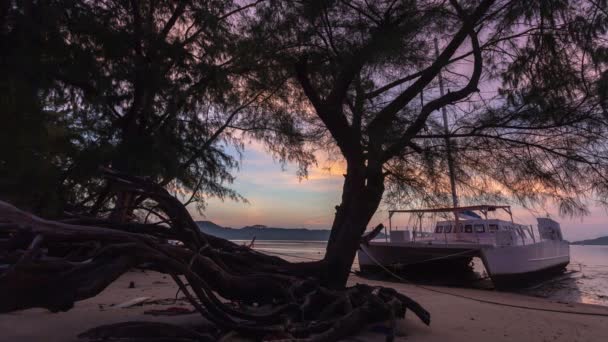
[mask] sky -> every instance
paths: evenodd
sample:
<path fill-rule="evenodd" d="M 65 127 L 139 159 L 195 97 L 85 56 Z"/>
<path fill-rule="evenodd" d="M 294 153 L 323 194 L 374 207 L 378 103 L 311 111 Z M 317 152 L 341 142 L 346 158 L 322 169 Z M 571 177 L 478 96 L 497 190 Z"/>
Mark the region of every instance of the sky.
<path fill-rule="evenodd" d="M 232 188 L 248 199 L 249 203 L 240 203 L 211 199 L 204 213 L 204 217 L 193 212 L 196 219 L 209 220 L 223 226 L 238 228 L 249 225 L 260 224 L 273 227 L 323 229 L 330 229 L 336 207 L 340 202 L 343 179 L 344 167 L 338 163 L 329 164 L 321 155 L 318 165 L 310 169 L 308 179 L 299 179 L 296 173 L 296 166 L 287 164 L 283 166 L 272 158 L 261 145 L 254 142 L 248 145 L 242 157 L 242 163 Z M 548 215 L 560 222 L 564 237 L 571 241 L 593 238 L 601 236 L 608 236 L 608 210 L 590 203 L 588 216 L 575 218 L 560 217 L 555 206 L 551 205 L 534 212 L 521 207 L 513 206 L 514 218 L 517 223 L 536 225 L 536 217 L 544 217 Z M 367 228 L 375 227 L 379 222 L 388 225 L 388 215 L 386 206 L 381 205 Z M 485 80 L 481 88 L 489 99 L 495 93 L 499 85 L 499 81 Z M 456 65 L 455 70 L 460 73 L 467 74 L 472 65 L 467 61 Z M 396 218 L 394 224 L 402 227 L 410 223 L 407 218 Z M 425 95 L 433 97 L 433 90 Z M 466 45 L 462 48 L 467 51 Z"/>
<path fill-rule="evenodd" d="M 336 207 L 340 201 L 344 170 L 340 163 L 326 161 L 321 157 L 316 167 L 310 168 L 308 179 L 299 179 L 296 173 L 296 166 L 288 164 L 283 166 L 272 158 L 261 145 L 252 142 L 246 148 L 242 158 L 242 165 L 236 174 L 236 180 L 232 187 L 247 199 L 250 203 L 240 203 L 228 200 L 224 202 L 211 198 L 203 216 L 192 210 L 195 220 L 209 220 L 222 226 L 237 228 L 249 225 L 261 224 L 272 227 L 293 228 L 330 229 Z M 607 209 L 590 204 L 590 215 L 580 218 L 560 218 L 555 207 L 549 206 L 534 213 L 521 207 L 513 207 L 515 221 L 524 224 L 535 224 L 535 217 L 543 217 L 547 214 L 561 223 L 564 236 L 567 240 L 573 241 L 608 235 L 608 214 Z M 368 226 L 373 227 L 380 223 L 388 224 L 387 208 L 382 205 Z M 411 223 L 406 217 L 396 217 L 392 224 L 402 227 Z"/>

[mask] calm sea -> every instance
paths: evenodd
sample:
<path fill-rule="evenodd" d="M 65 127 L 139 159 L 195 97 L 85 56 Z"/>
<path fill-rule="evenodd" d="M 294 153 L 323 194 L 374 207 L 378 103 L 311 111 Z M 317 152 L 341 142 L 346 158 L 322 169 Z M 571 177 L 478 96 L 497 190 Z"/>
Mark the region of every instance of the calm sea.
<path fill-rule="evenodd" d="M 578 302 L 608 306 L 608 246 L 579 246 L 571 245 L 571 262 L 564 273 L 528 288 L 517 290 L 516 292 L 528 295 L 542 297 L 567 302 Z M 254 248 L 267 253 L 279 256 L 291 261 L 320 260 L 324 255 L 326 242 L 296 241 L 256 241 Z M 473 271 L 478 280 L 463 285 L 482 289 L 491 289 L 491 283 L 486 278 L 485 270 L 480 260 L 474 259 Z M 356 259 L 352 269 L 358 271 L 359 267 Z M 453 285 L 453 283 L 442 283 L 433 282 L 439 285 Z"/>

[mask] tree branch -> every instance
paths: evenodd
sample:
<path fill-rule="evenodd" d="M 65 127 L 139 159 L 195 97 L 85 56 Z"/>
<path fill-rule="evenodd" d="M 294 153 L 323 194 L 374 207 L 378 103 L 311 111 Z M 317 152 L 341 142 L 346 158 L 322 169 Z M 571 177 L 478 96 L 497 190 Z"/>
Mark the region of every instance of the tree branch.
<path fill-rule="evenodd" d="M 178 3 L 178 4 L 172 15 L 167 22 L 163 27 L 163 28 L 159 34 L 159 40 L 161 39 L 165 39 L 165 38 L 173 27 L 180 16 L 183 14 L 186 7 L 189 3 L 189 1 L 183 0 Z"/>
<path fill-rule="evenodd" d="M 432 112 L 449 104 L 462 99 L 474 92 L 478 90 L 478 84 L 481 76 L 483 65 L 483 58 L 476 32 L 473 27 L 469 27 L 469 34 L 475 58 L 474 65 L 474 69 L 470 79 L 467 85 L 459 90 L 454 92 L 448 92 L 447 94 L 424 105 L 416 119 L 406 130 L 400 139 L 394 144 L 387 148 L 383 156 L 383 160 L 388 160 L 400 152 L 423 127 L 428 117 Z M 465 15 L 460 11 L 461 15 Z"/>
<path fill-rule="evenodd" d="M 473 31 L 478 21 L 488 10 L 495 0 L 483 0 L 475 10 L 473 14 L 464 21 L 462 26 L 443 51 L 431 65 L 427 69 L 423 70 L 420 76 L 417 80 L 379 112 L 369 125 L 368 128 L 373 135 L 380 136 L 386 127 L 388 127 L 398 112 L 403 108 L 438 75 L 442 68 L 446 65 L 465 39 Z"/>
<path fill-rule="evenodd" d="M 329 131 L 341 151 L 347 159 L 353 157 L 356 152 L 356 146 L 360 143 L 353 140 L 352 129 L 349 124 L 341 109 L 341 102 L 337 105 L 328 105 L 326 101 L 322 100 L 317 91 L 312 85 L 309 78 L 307 70 L 308 63 L 308 59 L 305 55 L 297 61 L 295 65 L 296 77 L 305 94 L 313 106 L 317 114 Z M 334 91 L 332 95 L 334 98 L 338 96 L 337 91 Z M 343 77 L 343 83 L 346 77 Z"/>

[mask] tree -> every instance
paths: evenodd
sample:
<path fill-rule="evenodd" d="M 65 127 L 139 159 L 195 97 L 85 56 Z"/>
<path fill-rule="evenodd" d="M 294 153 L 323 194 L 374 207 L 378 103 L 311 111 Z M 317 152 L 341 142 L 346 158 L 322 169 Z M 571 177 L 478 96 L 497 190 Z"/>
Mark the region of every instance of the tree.
<path fill-rule="evenodd" d="M 0 117 L 2 121 L 0 128 L 0 197 L 21 206 L 40 213 L 47 214 L 63 210 L 59 203 L 66 201 L 62 196 L 67 194 L 61 186 L 67 167 L 68 161 L 76 156 L 78 149 L 74 141 L 78 139 L 73 132 L 67 128 L 70 122 L 59 112 L 44 109 L 46 101 L 54 101 L 50 93 L 57 91 L 49 71 L 54 68 L 54 58 L 62 49 L 57 26 L 58 16 L 53 6 L 34 5 L 30 2 L 23 2 L 19 8 L 11 2 L 4 1 L 0 10 L 0 72 L 3 76 L 0 80 Z"/>
<path fill-rule="evenodd" d="M 232 126 L 249 127 L 245 122 L 258 122 L 251 113 L 268 101 L 274 86 L 256 87 L 248 84 L 252 66 L 246 64 L 246 51 L 237 43 L 234 17 L 254 4 L 239 5 L 230 1 L 140 1 L 116 0 L 107 2 L 75 1 L 23 2 L 9 7 L 3 17 L 3 31 L 6 35 L 3 68 L 21 88 L 6 83 L 13 91 L 4 92 L 7 105 L 18 100 L 36 107 L 37 118 L 29 121 L 30 111 L 16 107 L 4 113 L 8 122 L 16 124 L 6 126 L 2 167 L 6 169 L 6 193 L 13 193 L 24 203 L 41 202 L 30 207 L 37 212 L 61 216 L 64 211 L 93 214 L 111 212 L 114 220 L 125 221 L 134 209 L 144 205 L 136 196 L 106 183 L 99 175 L 98 166 L 109 166 L 132 175 L 145 176 L 184 195 L 185 200 L 202 209 L 208 196 L 240 200 L 244 199 L 226 185 L 234 181 L 231 172 L 239 165 L 235 156 L 226 152 L 227 145 L 239 151 L 244 147 L 241 137 L 232 131 Z M 42 137 L 49 138 L 28 149 L 37 151 L 32 154 L 19 147 L 19 141 L 26 140 L 30 144 Z M 293 139 L 280 144 L 297 151 L 299 142 Z M 32 191 L 38 199 L 26 198 L 21 191 L 25 188 Z M 45 177 L 36 177 L 32 170 L 38 170 Z M 18 132 L 33 131 L 29 137 Z M 28 155 L 38 162 L 23 160 Z M 272 127 L 273 123 L 266 120 L 265 127 Z M 52 210 L 37 210 L 48 205 Z M 40 182 L 30 185 L 32 178 Z"/>
<path fill-rule="evenodd" d="M 10 71 L 4 98 L 10 106 L 6 116 L 16 122 L 6 132 L 8 157 L 1 155 L 3 181 L 12 186 L 17 178 L 26 187 L 31 174 L 21 175 L 20 170 L 48 165 L 52 176 L 41 180 L 45 187 L 32 192 L 47 195 L 55 189 L 61 203 L 49 213 L 29 204 L 39 202 L 43 207 L 56 199 L 20 198 L 19 186 L 13 186 L 8 198 L 47 218 L 28 213 L 0 200 L 0 264 L 11 265 L 0 270 L 0 290 L 7 295 L 0 300 L 1 313 L 37 306 L 54 311 L 70 310 L 75 302 L 96 295 L 123 273 L 137 266 L 168 273 L 200 314 L 219 327 L 206 334 L 160 324 L 121 324 L 88 332 L 90 339 L 179 338 L 184 341 L 219 340 L 222 334 L 235 330 L 262 340 L 267 336 L 292 338 L 314 336 L 314 340 L 331 341 L 351 334 L 368 323 L 404 317 L 406 309 L 414 311 L 427 325 L 431 316 L 413 300 L 390 289 L 360 285 L 344 291 L 330 291 L 309 276 L 318 276 L 318 263 L 292 263 L 202 233 L 181 201 L 169 192 L 191 190 L 190 199 L 202 201 L 204 196 L 236 197 L 222 182 L 231 180 L 230 170 L 237 162 L 222 149 L 226 144 L 242 145 L 241 134 L 249 134 L 268 143 L 269 149 L 282 160 L 297 160 L 304 166 L 312 161 L 295 122 L 286 111 L 277 110 L 277 101 L 284 101 L 291 91 L 282 89 L 285 78 L 263 78 L 268 66 L 247 56 L 248 41 L 237 39 L 240 27 L 229 18 L 252 5 L 237 6 L 223 1 L 115 1 L 99 2 L 83 1 L 19 2 L 2 13 L 3 45 L 1 70 Z M 46 133 L 55 122 L 61 123 L 67 146 L 52 147 Z M 24 151 L 34 154 L 19 170 L 14 163 Z M 119 171 L 104 169 L 104 178 L 98 177 L 98 166 L 111 166 Z M 29 144 L 28 149 L 14 149 L 18 138 Z M 262 306 L 248 304 L 267 304 L 277 306 L 270 313 Z M 227 304 L 217 297 L 240 303 L 238 308 Z M 26 137 L 17 136 L 23 129 L 34 132 Z M 37 68 L 23 76 L 30 63 Z M 19 55 L 33 57 L 20 64 Z M 17 44 L 25 38 L 25 47 Z M 272 108 L 273 116 L 264 115 Z"/>
<path fill-rule="evenodd" d="M 231 2 L 183 2 L 113 1 L 106 3 L 85 3 L 66 13 L 66 25 L 70 33 L 70 45 L 77 57 L 78 64 L 65 65 L 65 71 L 57 75 L 58 79 L 76 88 L 83 101 L 77 110 L 85 117 L 91 113 L 98 119 L 95 125 L 96 140 L 113 141 L 112 148 L 95 162 L 135 175 L 148 176 L 165 185 L 175 181 L 180 185 L 195 192 L 206 188 L 207 193 L 236 198 L 236 194 L 220 184 L 224 181 L 232 181 L 229 170 L 235 167 L 235 161 L 216 146 L 226 120 L 233 120 L 235 115 L 227 116 L 232 104 L 241 105 L 232 96 L 230 61 L 222 58 L 231 36 L 223 22 L 225 14 L 233 9 Z M 138 201 L 132 195 L 119 190 L 113 212 L 114 218 L 122 221 Z M 95 211 L 107 198 L 107 186 L 102 193 L 93 197 Z M 232 102 L 222 108 L 226 100 Z"/>
<path fill-rule="evenodd" d="M 462 1 L 374 1 L 342 0 L 305 2 L 267 1 L 256 7 L 256 20 L 248 32 L 249 38 L 265 46 L 266 58 L 273 60 L 278 74 L 290 73 L 290 86 L 303 96 L 292 98 L 291 113 L 304 133 L 325 129 L 325 139 L 318 140 L 324 145 L 333 144 L 345 159 L 346 171 L 341 202 L 337 209 L 324 261 L 324 283 L 336 289 L 344 286 L 362 234 L 382 200 L 386 186 L 406 203 L 447 203 L 449 189 L 445 161 L 447 140 L 454 145 L 450 150 L 458 157 L 456 173 L 460 192 L 471 197 L 514 198 L 525 204 L 551 198 L 558 200 L 563 213 L 584 212 L 584 195 L 606 200 L 608 193 L 607 118 L 602 106 L 605 96 L 605 56 L 604 33 L 607 21 L 605 4 L 587 1 L 535 1 L 531 2 L 498 0 Z M 459 114 L 449 122 L 447 133 L 435 113 L 445 107 L 458 109 Z M 445 94 L 436 90 L 441 72 L 449 89 Z M 434 39 L 439 41 L 440 48 L 435 52 Z"/>

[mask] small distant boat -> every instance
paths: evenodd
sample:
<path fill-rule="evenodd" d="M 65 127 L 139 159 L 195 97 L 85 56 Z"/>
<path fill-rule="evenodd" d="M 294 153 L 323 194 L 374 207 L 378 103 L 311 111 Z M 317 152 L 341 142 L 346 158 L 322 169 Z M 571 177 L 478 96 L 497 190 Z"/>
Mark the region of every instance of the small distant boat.
<path fill-rule="evenodd" d="M 389 221 L 395 213 L 407 213 L 417 215 L 420 221 L 425 214 L 446 215 L 453 214 L 454 220 L 437 221 L 432 232 L 422 232 L 420 228 L 411 230 L 393 230 L 389 223 L 390 231 L 385 241 L 375 240 L 362 244 L 358 253 L 359 266 L 363 272 L 383 266 L 397 271 L 404 270 L 431 272 L 447 272 L 454 273 L 469 267 L 473 257 L 480 257 L 488 274 L 497 288 L 519 287 L 547 274 L 562 271 L 570 262 L 569 243 L 563 239 L 559 223 L 549 218 L 537 218 L 536 232 L 531 226 L 514 223 L 510 206 L 481 205 L 464 207 L 408 210 L 389 210 Z M 511 220 L 494 219 L 488 218 L 488 214 L 502 209 L 509 214 Z M 475 214 L 480 211 L 481 216 Z"/>

